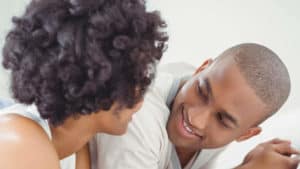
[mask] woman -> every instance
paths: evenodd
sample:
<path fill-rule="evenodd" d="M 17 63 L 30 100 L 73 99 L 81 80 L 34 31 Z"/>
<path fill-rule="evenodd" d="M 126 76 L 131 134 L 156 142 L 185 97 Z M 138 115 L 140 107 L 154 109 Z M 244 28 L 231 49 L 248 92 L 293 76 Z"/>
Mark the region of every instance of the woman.
<path fill-rule="evenodd" d="M 3 66 L 11 71 L 12 81 L 11 86 L 13 97 L 20 103 L 3 109 L 0 118 L 0 168 L 13 169 L 17 168 L 44 169 L 69 169 L 74 168 L 79 169 L 90 168 L 89 152 L 87 143 L 96 133 L 101 132 L 117 135 L 124 134 L 133 113 L 141 107 L 143 96 L 154 75 L 155 67 L 162 55 L 168 37 L 160 30 L 165 27 L 165 23 L 156 12 L 147 12 L 145 8 L 145 2 L 140 0 L 34 0 L 28 6 L 24 15 L 13 19 L 14 27 L 8 34 L 3 49 Z"/>

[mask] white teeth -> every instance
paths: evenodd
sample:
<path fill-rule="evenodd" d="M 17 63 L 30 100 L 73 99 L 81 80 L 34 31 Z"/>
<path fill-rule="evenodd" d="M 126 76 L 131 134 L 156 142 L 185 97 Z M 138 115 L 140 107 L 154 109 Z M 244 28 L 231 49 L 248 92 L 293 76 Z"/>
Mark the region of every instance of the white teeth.
<path fill-rule="evenodd" d="M 193 133 L 192 129 L 190 129 L 185 121 L 183 123 L 184 127 L 189 133 L 193 134 Z"/>

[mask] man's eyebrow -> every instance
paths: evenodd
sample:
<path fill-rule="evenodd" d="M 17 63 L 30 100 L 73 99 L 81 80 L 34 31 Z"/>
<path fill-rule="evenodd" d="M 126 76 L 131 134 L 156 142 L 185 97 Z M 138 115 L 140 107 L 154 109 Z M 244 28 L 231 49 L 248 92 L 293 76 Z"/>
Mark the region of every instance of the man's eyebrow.
<path fill-rule="evenodd" d="M 204 78 L 204 82 L 208 97 L 209 95 L 211 99 L 214 100 L 215 100 L 214 97 L 213 90 L 212 92 L 211 84 L 208 78 Z M 236 118 L 235 118 L 225 111 L 221 113 L 226 117 L 224 118 L 226 118 L 230 121 L 237 127 L 239 126 L 237 121 Z"/>

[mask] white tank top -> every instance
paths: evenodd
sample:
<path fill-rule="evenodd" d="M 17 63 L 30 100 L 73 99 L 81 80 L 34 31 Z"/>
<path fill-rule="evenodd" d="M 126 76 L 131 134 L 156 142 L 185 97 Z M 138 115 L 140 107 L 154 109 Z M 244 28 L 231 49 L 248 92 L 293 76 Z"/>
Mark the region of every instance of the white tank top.
<path fill-rule="evenodd" d="M 51 131 L 48 123 L 47 120 L 42 119 L 39 114 L 35 105 L 27 106 L 26 105 L 13 103 L 12 101 L 2 100 L 0 98 L 0 115 L 5 114 L 16 114 L 21 115 L 27 118 L 29 118 L 33 120 L 39 124 L 44 130 L 47 134 L 51 141 L 52 138 Z M 76 159 L 74 154 L 71 155 L 61 160 L 60 161 L 60 168 L 63 169 L 75 169 Z"/>

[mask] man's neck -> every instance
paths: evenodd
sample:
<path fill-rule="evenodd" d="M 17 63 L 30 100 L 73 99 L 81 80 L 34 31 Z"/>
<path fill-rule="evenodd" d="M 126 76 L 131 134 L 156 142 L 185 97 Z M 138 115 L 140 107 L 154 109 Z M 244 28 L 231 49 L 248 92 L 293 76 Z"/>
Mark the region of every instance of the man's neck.
<path fill-rule="evenodd" d="M 175 148 L 180 162 L 182 168 L 184 168 L 189 162 L 198 151 L 193 151 L 178 147 Z"/>

